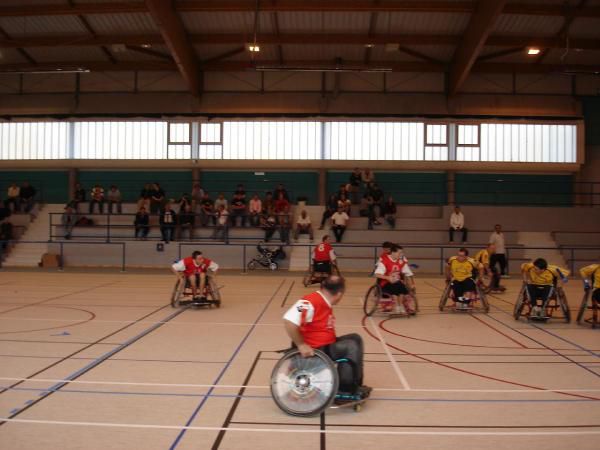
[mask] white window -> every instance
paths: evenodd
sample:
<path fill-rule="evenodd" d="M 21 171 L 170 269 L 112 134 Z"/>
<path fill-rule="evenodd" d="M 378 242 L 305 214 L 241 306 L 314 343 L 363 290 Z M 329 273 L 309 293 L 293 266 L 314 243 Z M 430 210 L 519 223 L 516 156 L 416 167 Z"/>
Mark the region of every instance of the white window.
<path fill-rule="evenodd" d="M 0 124 L 0 159 L 5 160 L 53 159 L 64 159 L 68 158 L 69 126 L 69 122 L 5 122 Z"/>

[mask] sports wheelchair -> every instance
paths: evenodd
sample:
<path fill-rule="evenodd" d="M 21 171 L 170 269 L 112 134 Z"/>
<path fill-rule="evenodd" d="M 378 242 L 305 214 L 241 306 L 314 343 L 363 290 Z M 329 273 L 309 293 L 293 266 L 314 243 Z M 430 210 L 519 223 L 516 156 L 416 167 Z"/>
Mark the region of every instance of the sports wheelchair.
<path fill-rule="evenodd" d="M 552 286 L 545 302 L 541 305 L 543 315 L 537 315 L 532 313 L 532 307 L 531 302 L 527 288 L 527 283 L 524 282 L 519 293 L 517 300 L 514 307 L 513 314 L 515 320 L 519 320 L 524 315 L 528 320 L 545 322 L 552 318 L 562 318 L 555 314 L 560 311 L 565 322 L 569 323 L 571 319 L 570 311 L 565 293 L 562 287 L 558 286 Z M 535 299 L 537 305 L 539 299 Z"/>
<path fill-rule="evenodd" d="M 481 279 L 481 286 L 484 293 L 487 294 L 495 292 L 502 293 L 507 289 L 503 286 L 500 286 L 500 280 L 501 278 L 499 273 L 490 269 L 491 270 L 485 270 L 482 278 Z"/>
<path fill-rule="evenodd" d="M 405 302 L 413 305 L 414 309 L 414 313 L 410 314 L 409 313 L 399 314 L 393 312 L 396 305 L 390 294 L 384 293 L 380 285 L 377 280 L 367 291 L 363 304 L 363 311 L 366 316 L 371 316 L 376 313 L 393 316 L 407 316 L 415 315 L 419 310 L 419 304 L 416 292 L 416 288 L 413 281 L 405 297 Z"/>
<path fill-rule="evenodd" d="M 305 287 L 307 287 L 313 284 L 318 284 L 329 276 L 332 275 L 336 275 L 340 276 L 341 274 L 338 267 L 336 262 L 330 262 L 330 272 L 324 271 L 315 271 L 315 262 L 313 261 L 310 266 L 308 272 L 303 279 L 303 283 Z"/>
<path fill-rule="evenodd" d="M 577 323 L 579 324 L 586 323 L 591 324 L 592 328 L 596 328 L 596 326 L 600 325 L 599 315 L 600 307 L 600 302 L 594 299 L 592 295 L 592 289 L 585 289 L 584 295 L 580 307 L 577 317 Z M 592 311 L 591 317 L 586 318 L 585 314 L 588 309 Z"/>
<path fill-rule="evenodd" d="M 481 280 L 476 280 L 475 283 L 476 288 L 475 293 L 475 298 L 471 299 L 467 308 L 457 308 L 457 302 L 452 285 L 452 281 L 447 281 L 446 286 L 441 296 L 438 308 L 442 312 L 446 309 L 455 312 L 482 312 L 488 314 L 490 307 L 484 292 L 483 284 Z M 447 305 L 448 301 L 452 302 L 449 306 Z"/>
<path fill-rule="evenodd" d="M 221 296 L 217 285 L 214 276 L 207 274 L 204 292 L 199 293 L 199 298 L 194 299 L 192 296 L 192 290 L 188 278 L 178 278 L 173 290 L 171 297 L 171 305 L 173 308 L 181 306 L 202 307 L 206 306 L 210 307 L 215 306 L 219 308 L 221 304 Z M 200 281 L 200 277 L 196 275 L 196 286 L 199 287 Z M 205 298 L 207 300 L 200 300 L 200 298 Z"/>
<path fill-rule="evenodd" d="M 282 247 L 283 246 L 271 247 L 263 246 L 263 242 L 261 242 L 257 245 L 258 255 L 246 264 L 249 270 L 253 270 L 261 266 L 269 269 L 273 271 L 277 270 L 279 267 L 277 260 L 282 260 L 286 258 L 286 254 Z"/>
<path fill-rule="evenodd" d="M 276 364 L 271 374 L 270 388 L 273 399 L 279 408 L 287 414 L 296 416 L 307 417 L 318 415 L 326 409 L 330 407 L 336 408 L 348 406 L 359 412 L 369 393 L 364 396 L 360 394 L 351 394 L 338 392 L 340 383 L 337 364 L 352 363 L 346 359 L 333 360 L 320 350 L 314 350 L 314 356 L 308 358 L 302 357 L 297 349 L 286 350 L 284 355 Z"/>

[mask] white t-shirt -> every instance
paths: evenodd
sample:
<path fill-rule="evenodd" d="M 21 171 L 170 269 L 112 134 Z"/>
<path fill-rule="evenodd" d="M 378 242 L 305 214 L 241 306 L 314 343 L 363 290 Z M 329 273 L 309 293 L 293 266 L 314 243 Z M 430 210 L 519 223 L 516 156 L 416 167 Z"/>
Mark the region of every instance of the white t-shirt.
<path fill-rule="evenodd" d="M 303 299 L 300 299 L 287 311 L 283 317 L 286 321 L 287 320 L 297 326 L 302 326 L 302 319 L 303 311 L 306 311 L 306 314 L 304 318 L 304 323 L 309 323 L 313 321 L 314 315 L 314 306 L 309 302 Z M 331 307 L 330 302 L 324 297 L 320 291 L 317 291 L 329 306 Z"/>
<path fill-rule="evenodd" d="M 495 244 L 497 254 L 505 254 L 505 238 L 503 233 L 498 233 L 494 232 L 490 235 L 489 242 L 490 243 Z"/>
<path fill-rule="evenodd" d="M 381 261 L 381 259 L 379 259 L 374 273 L 378 275 L 385 275 L 386 271 L 386 267 L 385 266 Z M 405 264 L 402 269 L 402 273 L 407 276 L 414 276 L 414 275 L 410 268 L 408 264 Z"/>
<path fill-rule="evenodd" d="M 185 264 L 183 259 L 182 259 L 177 262 L 173 264 L 172 265 L 173 270 L 174 270 L 178 272 L 184 272 L 186 268 L 185 269 Z M 214 272 L 218 270 L 219 266 L 218 264 L 213 261 L 212 260 L 208 268 L 208 269 Z M 196 265 L 195 261 L 193 265 Z"/>
<path fill-rule="evenodd" d="M 346 226 L 347 221 L 349 220 L 349 216 L 345 212 L 339 213 L 341 212 L 336 212 L 331 216 L 331 220 L 334 225 Z"/>
<path fill-rule="evenodd" d="M 311 220 L 309 216 L 308 215 L 304 218 L 301 216 L 299 216 L 296 223 L 300 225 L 309 225 L 311 224 Z"/>
<path fill-rule="evenodd" d="M 460 229 L 464 228 L 464 216 L 462 212 L 457 213 L 453 212 L 450 217 L 450 226 L 455 229 Z"/>

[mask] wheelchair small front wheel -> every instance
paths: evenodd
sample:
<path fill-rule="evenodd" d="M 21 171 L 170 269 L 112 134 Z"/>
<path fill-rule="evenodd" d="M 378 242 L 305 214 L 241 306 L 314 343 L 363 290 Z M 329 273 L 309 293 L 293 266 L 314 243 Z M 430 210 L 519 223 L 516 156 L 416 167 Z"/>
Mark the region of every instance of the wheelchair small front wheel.
<path fill-rule="evenodd" d="M 269 265 L 269 269 L 272 271 L 276 271 L 278 268 L 278 264 L 275 262 L 271 262 Z"/>
<path fill-rule="evenodd" d="M 381 288 L 377 283 L 369 288 L 365 296 L 363 306 L 363 310 L 366 316 L 370 316 L 374 314 L 378 307 L 382 294 Z"/>

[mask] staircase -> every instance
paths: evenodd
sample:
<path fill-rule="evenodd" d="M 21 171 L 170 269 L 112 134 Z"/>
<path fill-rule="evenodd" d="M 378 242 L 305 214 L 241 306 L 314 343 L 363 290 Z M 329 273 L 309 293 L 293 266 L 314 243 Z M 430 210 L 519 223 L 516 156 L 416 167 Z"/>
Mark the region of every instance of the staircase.
<path fill-rule="evenodd" d="M 37 267 L 42 255 L 48 251 L 48 243 L 47 245 L 49 230 L 49 213 L 60 213 L 64 211 L 64 205 L 49 204 L 40 206 L 39 213 L 21 237 L 20 241 L 38 241 L 35 243 L 17 242 L 15 246 L 4 262 L 2 267 Z"/>
<path fill-rule="evenodd" d="M 525 259 L 532 260 L 539 258 L 543 258 L 550 264 L 566 267 L 566 263 L 563 256 L 558 247 L 550 232 L 517 232 L 518 245 L 524 245 L 523 256 Z M 546 249 L 535 249 L 535 247 L 548 248 Z"/>

